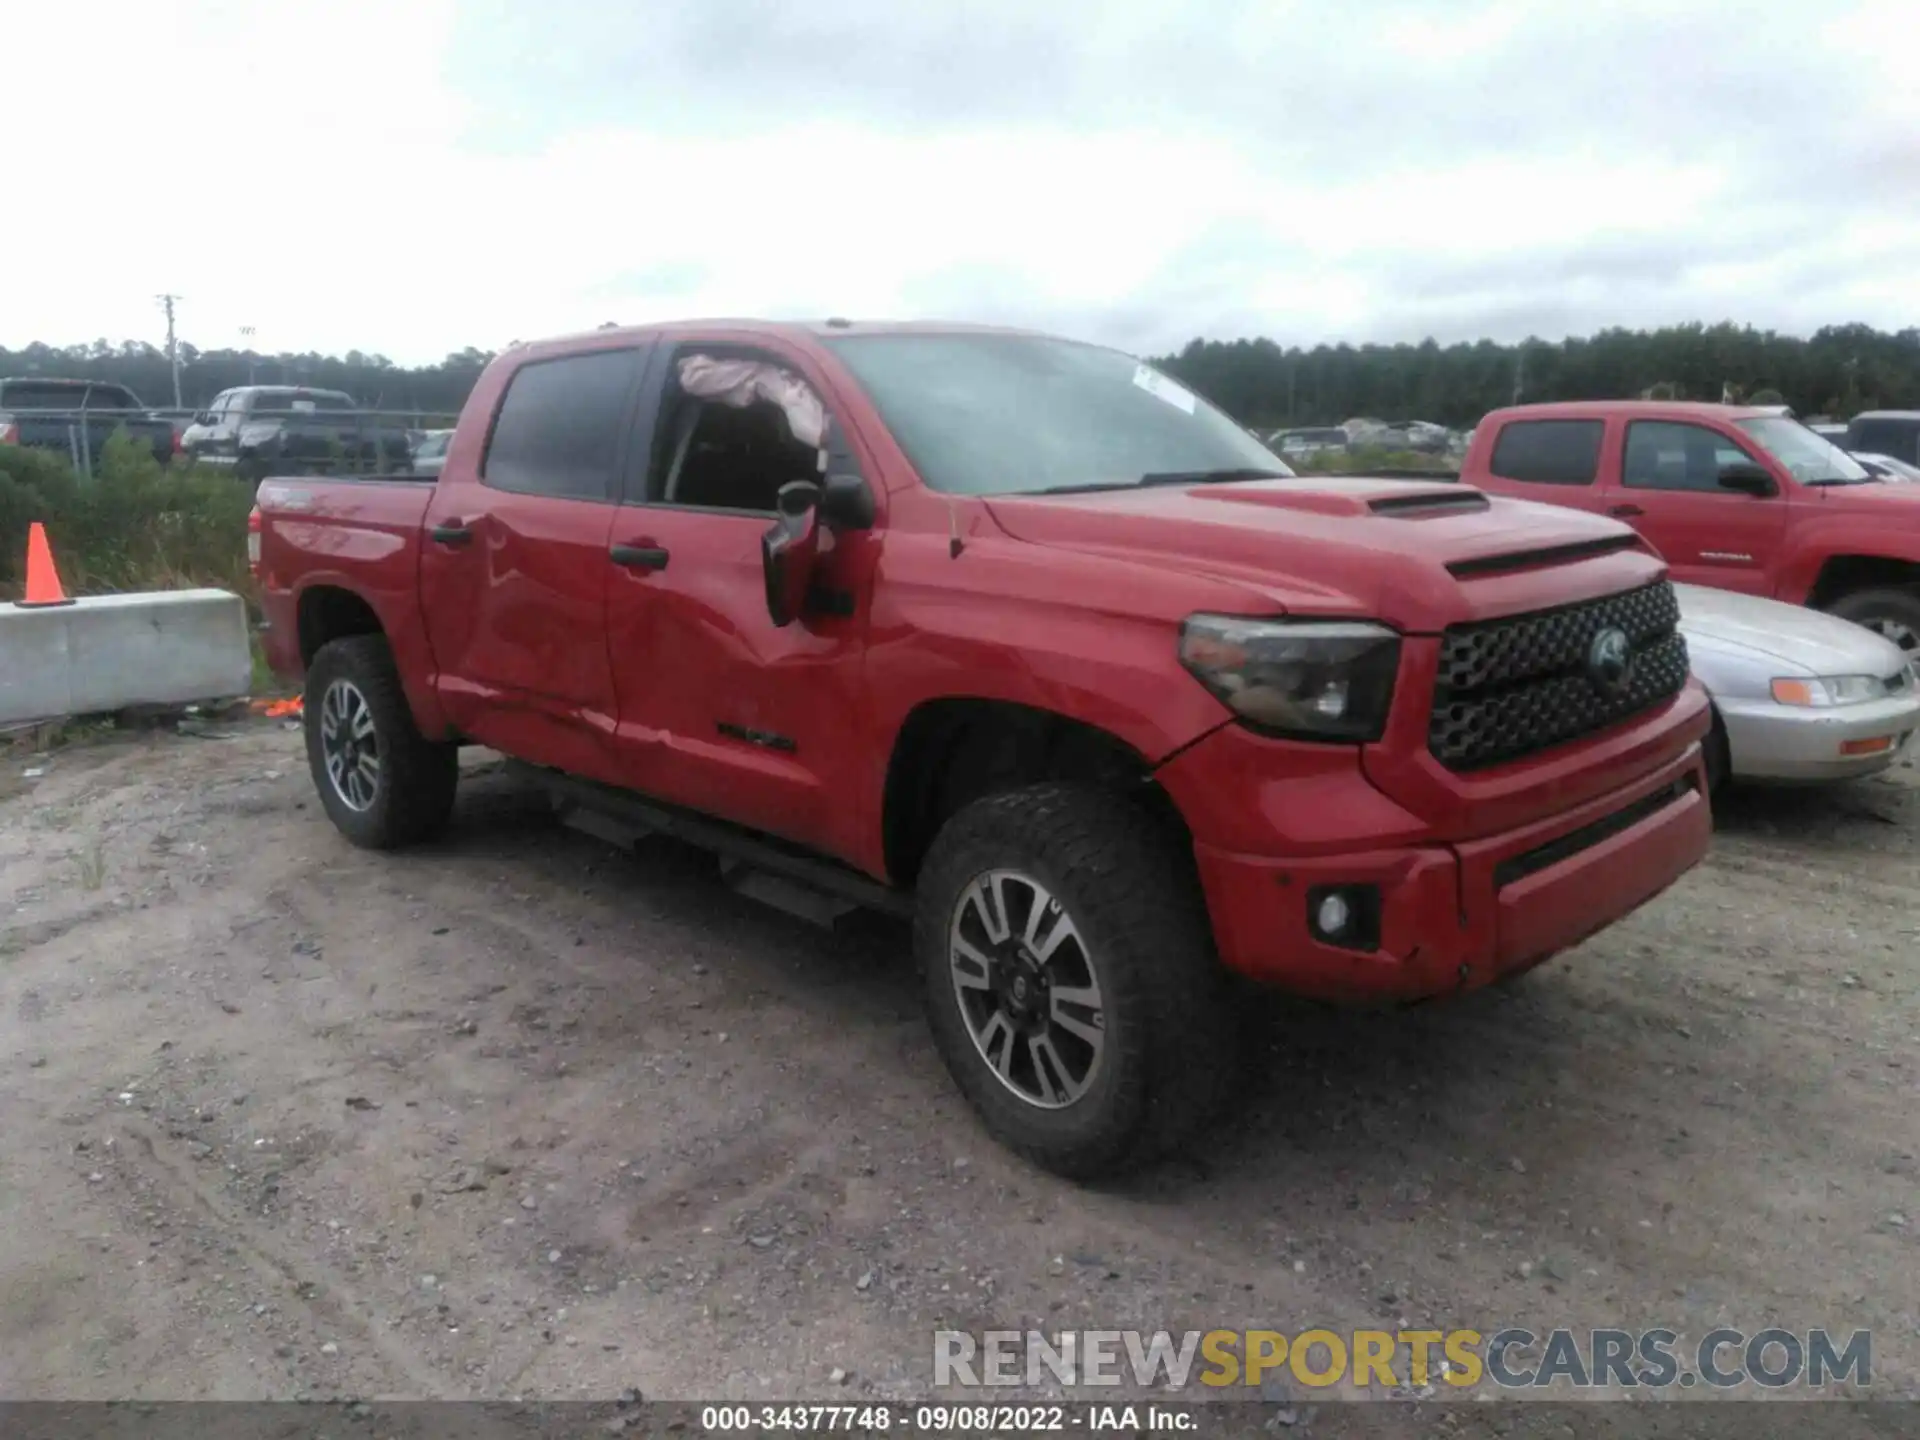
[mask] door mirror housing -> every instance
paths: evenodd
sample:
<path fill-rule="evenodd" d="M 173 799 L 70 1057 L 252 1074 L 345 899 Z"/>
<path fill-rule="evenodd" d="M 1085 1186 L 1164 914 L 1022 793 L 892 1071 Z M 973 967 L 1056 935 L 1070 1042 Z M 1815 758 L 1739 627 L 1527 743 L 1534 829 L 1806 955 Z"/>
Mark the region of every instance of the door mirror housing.
<path fill-rule="evenodd" d="M 1778 486 L 1771 474 L 1759 464 L 1749 461 L 1724 463 L 1719 469 L 1717 479 L 1721 487 L 1758 498 L 1772 497 L 1778 493 Z"/>
<path fill-rule="evenodd" d="M 875 504 L 873 494 L 861 476 L 846 472 L 828 474 L 821 492 L 818 505 L 821 520 L 834 529 L 844 531 L 858 531 L 870 529 L 875 521 Z"/>
<path fill-rule="evenodd" d="M 810 481 L 791 481 L 779 489 L 776 504 L 778 519 L 763 535 L 761 544 L 767 603 L 770 619 L 777 628 L 788 625 L 801 613 L 818 553 L 822 487 Z"/>

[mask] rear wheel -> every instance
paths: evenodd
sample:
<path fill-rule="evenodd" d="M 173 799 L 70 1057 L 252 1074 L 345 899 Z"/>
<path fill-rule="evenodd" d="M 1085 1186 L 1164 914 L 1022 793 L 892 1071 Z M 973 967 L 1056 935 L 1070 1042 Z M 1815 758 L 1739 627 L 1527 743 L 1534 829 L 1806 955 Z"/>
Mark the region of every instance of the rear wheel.
<path fill-rule="evenodd" d="M 308 668 L 303 709 L 306 746 L 314 783 L 330 819 L 351 842 L 364 848 L 391 849 L 427 838 L 443 826 L 451 814 L 458 776 L 458 746 L 427 740 L 416 727 L 385 638 L 375 635 L 334 640 L 321 648 Z"/>
<path fill-rule="evenodd" d="M 1190 1138 L 1211 1116 L 1231 1075 L 1236 1028 L 1190 860 L 1138 807 L 1100 790 L 1048 784 L 978 801 L 952 818 L 936 838 L 919 881 L 916 943 L 933 1035 L 950 1073 L 998 1140 L 1048 1170 L 1073 1179 L 1095 1179 L 1151 1158 Z"/>
<path fill-rule="evenodd" d="M 1875 631 L 1899 647 L 1906 655 L 1910 663 L 1920 661 L 1920 592 L 1903 588 L 1883 588 L 1858 591 L 1844 596 L 1829 607 L 1830 613 Z"/>

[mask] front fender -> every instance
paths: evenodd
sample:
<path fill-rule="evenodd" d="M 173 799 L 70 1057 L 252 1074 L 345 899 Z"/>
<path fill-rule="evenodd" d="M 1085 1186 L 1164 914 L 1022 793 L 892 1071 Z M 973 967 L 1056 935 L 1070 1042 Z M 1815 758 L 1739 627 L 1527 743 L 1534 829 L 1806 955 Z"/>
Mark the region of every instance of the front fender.
<path fill-rule="evenodd" d="M 1842 523 L 1822 522 L 1807 535 L 1796 537 L 1781 568 L 1775 597 L 1796 604 L 1809 605 L 1825 566 L 1838 557 L 1854 557 L 1908 564 L 1920 572 L 1920 536 L 1870 527 L 1857 519 Z"/>

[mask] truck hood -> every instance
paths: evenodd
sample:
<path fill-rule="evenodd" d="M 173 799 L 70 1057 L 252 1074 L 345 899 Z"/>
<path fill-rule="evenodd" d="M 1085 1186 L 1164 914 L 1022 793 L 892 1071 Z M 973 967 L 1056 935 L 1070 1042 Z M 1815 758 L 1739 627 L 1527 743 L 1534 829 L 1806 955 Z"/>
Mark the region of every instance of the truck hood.
<path fill-rule="evenodd" d="M 1455 482 L 1315 477 L 1183 487 L 1144 487 L 1070 495 L 992 496 L 986 502 L 993 519 L 1012 537 L 1026 542 L 1194 572 L 1247 585 L 1280 611 L 1309 615 L 1362 616 L 1383 621 L 1407 633 L 1434 633 L 1450 624 L 1587 599 L 1654 578 L 1665 570 L 1625 525 L 1578 510 L 1500 498 Z M 1586 564 L 1605 554 L 1638 554 L 1641 565 Z M 1528 573 L 1575 566 L 1546 584 L 1524 582 Z"/>

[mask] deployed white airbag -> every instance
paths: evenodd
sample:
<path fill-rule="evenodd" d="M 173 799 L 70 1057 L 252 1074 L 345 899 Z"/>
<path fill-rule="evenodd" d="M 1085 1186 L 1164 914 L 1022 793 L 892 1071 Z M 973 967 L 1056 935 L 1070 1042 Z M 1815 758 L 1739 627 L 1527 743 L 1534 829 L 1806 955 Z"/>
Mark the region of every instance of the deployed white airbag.
<path fill-rule="evenodd" d="M 680 358 L 677 375 L 682 389 L 691 396 L 743 409 L 759 401 L 773 404 L 781 410 L 797 441 L 819 451 L 825 444 L 826 416 L 823 400 L 801 378 L 771 363 L 694 354 Z"/>

